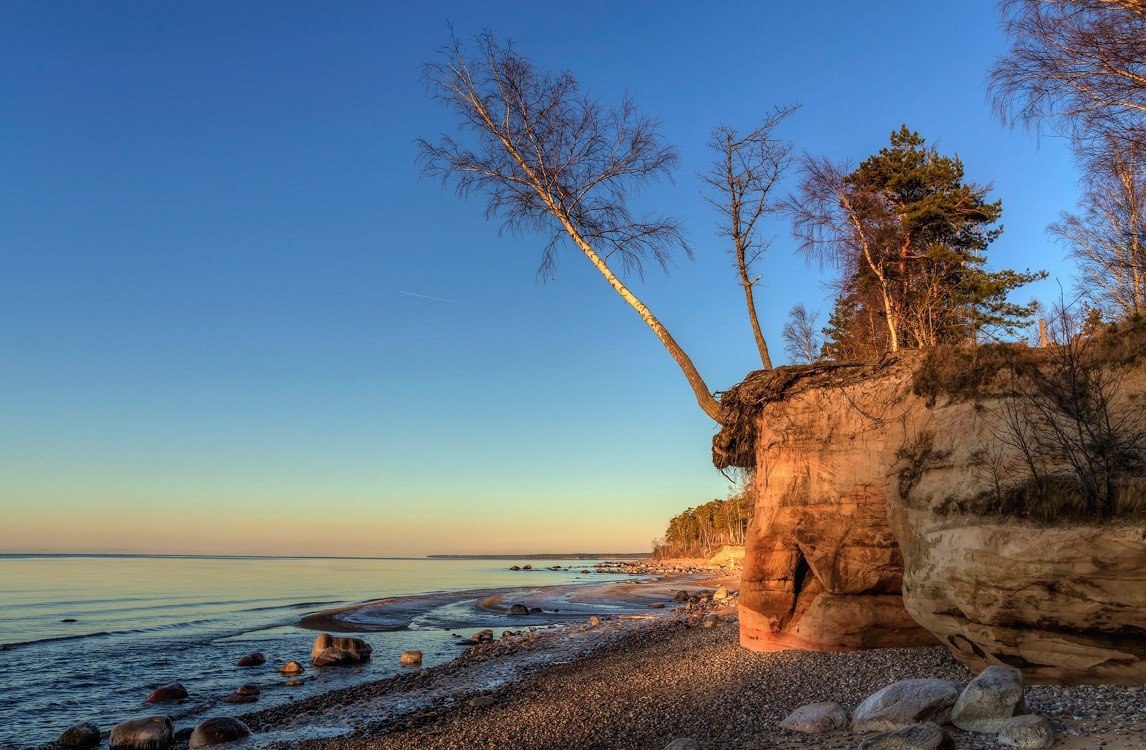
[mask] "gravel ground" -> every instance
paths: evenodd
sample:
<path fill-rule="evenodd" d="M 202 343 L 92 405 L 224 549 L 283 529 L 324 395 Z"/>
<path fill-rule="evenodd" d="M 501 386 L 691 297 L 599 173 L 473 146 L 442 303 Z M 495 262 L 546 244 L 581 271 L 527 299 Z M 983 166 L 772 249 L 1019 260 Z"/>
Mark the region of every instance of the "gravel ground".
<path fill-rule="evenodd" d="M 675 738 L 692 737 L 705 749 L 857 748 L 860 737 L 842 731 L 814 739 L 779 730 L 776 723 L 795 707 L 811 702 L 835 700 L 850 708 L 887 683 L 911 677 L 937 677 L 966 682 L 972 675 L 943 649 L 894 649 L 847 653 L 782 652 L 769 654 L 751 653 L 738 648 L 735 621 L 710 629 L 687 627 L 679 615 L 636 628 L 600 629 L 600 645 L 568 664 L 542 665 L 518 681 L 480 691 L 480 681 L 466 680 L 465 673 L 506 657 L 476 658 L 391 681 L 362 686 L 291 707 L 291 713 L 262 712 L 248 717 L 252 724 L 264 730 L 293 721 L 306 724 L 319 717 L 348 711 L 360 717 L 358 735 L 289 743 L 307 750 L 607 750 L 659 750 Z M 1028 710 L 1049 716 L 1070 748 L 1146 748 L 1146 687 L 1028 687 Z M 436 704 L 409 702 L 410 711 L 395 711 L 412 695 L 439 681 L 467 686 L 453 694 L 439 692 Z M 994 738 L 951 731 L 959 748 L 996 748 Z M 491 706 L 471 707 L 467 702 L 478 694 L 494 698 Z M 389 714 L 370 728 L 370 714 Z"/>

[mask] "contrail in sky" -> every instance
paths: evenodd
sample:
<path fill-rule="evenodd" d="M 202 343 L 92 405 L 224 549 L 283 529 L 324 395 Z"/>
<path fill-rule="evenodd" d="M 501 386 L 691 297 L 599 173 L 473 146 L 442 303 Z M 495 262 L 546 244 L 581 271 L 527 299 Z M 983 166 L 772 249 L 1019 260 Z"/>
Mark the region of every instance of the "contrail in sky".
<path fill-rule="evenodd" d="M 456 304 L 461 304 L 460 301 L 444 298 L 432 296 L 416 293 L 398 290 L 398 293 L 409 296 L 438 301 Z"/>

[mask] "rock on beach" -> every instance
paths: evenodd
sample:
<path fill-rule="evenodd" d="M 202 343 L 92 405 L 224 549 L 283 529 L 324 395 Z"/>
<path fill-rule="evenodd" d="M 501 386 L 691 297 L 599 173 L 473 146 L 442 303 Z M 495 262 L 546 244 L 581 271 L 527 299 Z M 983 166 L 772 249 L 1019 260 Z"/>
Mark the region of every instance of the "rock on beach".
<path fill-rule="evenodd" d="M 833 702 L 823 702 L 801 706 L 780 722 L 780 727 L 787 730 L 813 734 L 817 734 L 836 730 L 844 728 L 848 722 L 848 713 L 840 704 Z"/>
<path fill-rule="evenodd" d="M 1004 722 L 997 737 L 998 743 L 1002 746 L 1033 750 L 1052 747 L 1054 743 L 1054 734 L 1050 724 L 1043 716 L 1031 714 L 1012 717 Z"/>
<path fill-rule="evenodd" d="M 1024 693 L 1021 673 L 1015 668 L 999 665 L 991 665 L 974 678 L 961 693 L 952 710 L 951 721 L 957 727 L 966 731 L 984 733 L 998 733 L 1009 719 L 1017 713 L 1024 713 L 1023 702 Z"/>
<path fill-rule="evenodd" d="M 891 684 L 865 699 L 853 712 L 852 729 L 857 732 L 888 732 L 907 727 L 921 722 L 930 721 L 940 724 L 950 722 L 951 710 L 960 694 L 960 685 L 951 681 L 928 678 L 905 679 Z"/>
<path fill-rule="evenodd" d="M 867 739 L 860 743 L 859 750 L 953 750 L 955 746 L 953 740 L 942 727 L 933 722 L 925 722 L 875 736 Z"/>

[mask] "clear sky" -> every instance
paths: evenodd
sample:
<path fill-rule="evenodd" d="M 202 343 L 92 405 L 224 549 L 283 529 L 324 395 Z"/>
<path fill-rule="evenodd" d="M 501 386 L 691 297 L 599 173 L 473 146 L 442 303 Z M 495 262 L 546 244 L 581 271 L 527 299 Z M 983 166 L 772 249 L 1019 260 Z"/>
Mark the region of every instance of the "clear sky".
<path fill-rule="evenodd" d="M 458 3 L 7 2 L 0 5 L 0 550 L 105 551 L 363 555 L 644 549 L 674 512 L 725 493 L 728 483 L 709 463 L 712 423 L 699 411 L 680 373 L 653 336 L 580 257 L 566 252 L 553 285 L 536 282 L 539 238 L 502 237 L 481 209 L 417 177 L 414 140 L 453 127 L 419 84 L 419 66 L 447 37 L 447 21 L 464 37 L 488 27 L 546 66 L 568 68 L 605 99 L 629 90 L 683 154 L 676 183 L 651 190 L 645 202 L 685 220 L 698 259 L 633 285 L 689 352 L 714 390 L 728 387 L 757 365 L 741 297 L 695 173 L 707 167 L 706 132 L 720 122 L 747 128 L 776 104 L 804 105 L 783 131 L 803 149 L 857 161 L 883 145 L 902 122 L 964 158 L 970 178 L 995 184 L 1007 230 L 994 247 L 993 265 L 1045 268 L 1068 284 L 1070 274 L 1043 229 L 1076 196 L 1075 175 L 1064 143 L 1004 131 L 991 116 L 983 91 L 984 72 L 1003 43 L 991 0 L 945 3 L 901 1 L 855 3 L 512 2 Z M 777 222 L 758 303 L 774 351 L 786 310 L 800 300 L 827 312 L 822 274 L 795 258 L 786 227 Z M 1052 279 L 1032 289 L 1045 300 L 1058 295 Z"/>

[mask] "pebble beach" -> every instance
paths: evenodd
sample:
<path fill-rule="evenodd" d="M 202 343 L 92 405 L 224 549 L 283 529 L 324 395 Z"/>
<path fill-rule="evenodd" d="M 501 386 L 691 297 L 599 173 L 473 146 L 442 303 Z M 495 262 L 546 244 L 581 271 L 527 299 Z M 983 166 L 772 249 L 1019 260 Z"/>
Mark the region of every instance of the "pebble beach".
<path fill-rule="evenodd" d="M 487 692 L 473 690 L 464 673 L 488 663 L 458 664 L 325 697 L 295 708 L 296 720 L 389 701 L 395 704 L 437 682 L 451 680 L 470 687 L 440 705 L 426 706 L 357 736 L 302 741 L 296 745 L 307 750 L 461 750 L 513 748 L 521 750 L 618 750 L 626 747 L 660 750 L 679 738 L 691 738 L 702 749 L 857 748 L 863 737 L 843 730 L 813 737 L 779 729 L 778 723 L 792 710 L 809 702 L 836 701 L 851 709 L 878 688 L 904 678 L 935 677 L 966 683 L 974 676 L 941 648 L 893 649 L 845 653 L 803 652 L 751 653 L 738 648 L 735 617 L 727 614 L 716 628 L 694 627 L 682 616 L 636 627 L 605 622 L 603 632 L 629 630 L 617 638 L 602 634 L 603 645 L 571 663 L 546 666 L 516 682 Z M 1146 687 L 1062 687 L 1027 686 L 1027 710 L 1049 717 L 1059 739 L 1055 747 L 1118 750 L 1146 747 Z M 957 748 L 998 748 L 993 736 L 967 733 L 948 727 Z M 265 728 L 286 716 L 279 711 L 248 716 L 249 723 Z"/>

